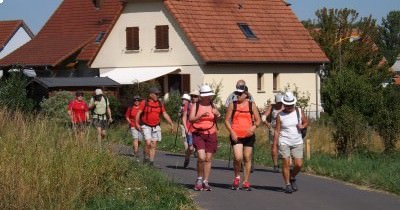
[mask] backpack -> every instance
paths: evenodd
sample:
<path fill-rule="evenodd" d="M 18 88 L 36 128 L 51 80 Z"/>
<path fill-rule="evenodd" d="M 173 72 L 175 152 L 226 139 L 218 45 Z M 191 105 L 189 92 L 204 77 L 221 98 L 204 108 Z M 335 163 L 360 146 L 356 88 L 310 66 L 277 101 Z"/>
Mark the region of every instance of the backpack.
<path fill-rule="evenodd" d="M 146 113 L 149 113 L 145 111 L 147 107 L 151 107 L 149 112 L 153 111 L 151 109 L 154 108 L 160 108 L 161 111 L 162 109 L 162 102 L 159 100 L 157 100 L 158 104 L 158 106 L 149 106 L 148 101 L 148 99 L 146 99 L 145 102 L 145 104 L 142 112 L 140 118 L 140 124 L 142 124 L 146 125 L 150 127 L 154 127 L 156 126 L 152 126 L 147 124 L 143 122 L 143 118 L 149 119 L 148 118 L 148 114 Z"/>
<path fill-rule="evenodd" d="M 233 119 L 234 115 L 237 110 L 237 101 L 233 101 L 233 108 L 231 117 L 231 121 L 233 121 Z M 252 102 L 250 101 L 248 101 L 249 105 L 249 110 L 248 112 L 250 113 L 251 117 L 253 117 L 253 113 L 254 114 L 252 110 Z M 254 120 L 252 118 L 252 120 L 254 124 Z M 243 112 L 242 110 L 241 112 Z"/>
<path fill-rule="evenodd" d="M 94 106 L 91 110 L 91 115 L 103 116 L 106 115 L 108 108 L 108 98 L 103 95 L 102 94 L 102 98 L 104 98 L 106 105 L 106 110 L 105 108 L 106 112 L 103 114 L 99 114 L 95 113 L 95 107 L 97 105 L 94 105 Z M 95 101 L 95 96 L 94 97 L 93 95 L 92 100 Z"/>
<path fill-rule="evenodd" d="M 304 139 L 306 136 L 307 132 L 307 128 L 302 128 L 304 129 L 301 129 L 302 138 Z M 296 113 L 298 120 L 299 125 L 300 123 L 300 119 L 301 121 L 300 116 L 299 110 L 296 106 L 295 109 L 296 109 Z"/>

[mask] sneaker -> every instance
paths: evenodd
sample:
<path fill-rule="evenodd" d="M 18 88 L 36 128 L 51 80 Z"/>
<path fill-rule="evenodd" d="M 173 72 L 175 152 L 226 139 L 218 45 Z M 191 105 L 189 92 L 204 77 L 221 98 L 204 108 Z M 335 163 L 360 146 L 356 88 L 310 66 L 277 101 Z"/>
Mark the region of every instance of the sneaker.
<path fill-rule="evenodd" d="M 232 186 L 232 190 L 238 190 L 240 181 L 240 179 L 241 178 L 238 177 L 234 178 L 234 180 Z"/>
<path fill-rule="evenodd" d="M 291 178 L 290 183 L 294 193 L 296 190 L 297 192 L 298 188 L 296 183 L 296 179 L 295 178 Z"/>
<path fill-rule="evenodd" d="M 209 185 L 207 180 L 204 180 L 202 185 L 203 189 L 203 190 L 207 191 L 211 191 L 211 189 L 210 185 Z"/>
<path fill-rule="evenodd" d="M 273 166 L 273 170 L 275 173 L 279 173 L 280 171 L 279 167 L 280 166 L 277 165 Z"/>
<path fill-rule="evenodd" d="M 197 179 L 195 185 L 194 189 L 195 191 L 199 191 L 203 190 L 203 188 L 202 179 Z"/>
<path fill-rule="evenodd" d="M 243 182 L 242 189 L 247 191 L 251 191 L 250 183 L 248 182 Z"/>
<path fill-rule="evenodd" d="M 185 159 L 184 161 L 183 168 L 187 168 L 189 164 L 190 160 L 191 159 Z"/>
<path fill-rule="evenodd" d="M 287 184 L 284 192 L 288 194 L 289 194 L 293 193 L 293 190 L 290 184 L 288 186 Z"/>

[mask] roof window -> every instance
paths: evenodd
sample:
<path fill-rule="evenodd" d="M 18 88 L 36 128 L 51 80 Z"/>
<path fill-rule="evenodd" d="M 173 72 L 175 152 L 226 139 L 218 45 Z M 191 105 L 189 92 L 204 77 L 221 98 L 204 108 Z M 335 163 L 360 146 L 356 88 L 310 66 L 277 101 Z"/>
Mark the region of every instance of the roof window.
<path fill-rule="evenodd" d="M 96 9 L 100 9 L 103 3 L 103 0 L 92 0 L 93 3 Z"/>
<path fill-rule="evenodd" d="M 100 43 L 102 40 L 105 34 L 105 32 L 100 32 L 97 36 L 95 40 L 95 43 Z"/>
<path fill-rule="evenodd" d="M 246 23 L 238 23 L 239 28 L 240 28 L 246 37 L 246 38 L 251 39 L 255 39 L 257 38 L 253 31 L 251 30 L 250 26 Z"/>

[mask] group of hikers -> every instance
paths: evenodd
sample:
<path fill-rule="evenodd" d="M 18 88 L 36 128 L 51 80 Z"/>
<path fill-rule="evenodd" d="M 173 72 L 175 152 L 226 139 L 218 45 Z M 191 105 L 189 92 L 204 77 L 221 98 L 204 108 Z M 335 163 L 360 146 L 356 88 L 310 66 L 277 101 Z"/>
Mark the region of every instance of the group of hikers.
<path fill-rule="evenodd" d="M 230 143 L 233 149 L 234 173 L 232 190 L 242 189 L 250 192 L 251 188 L 249 179 L 251 173 L 253 149 L 256 139 L 255 130 L 263 123 L 268 130 L 274 171 L 279 172 L 278 158 L 282 159 L 282 173 L 285 184 L 285 193 L 291 193 L 298 190 L 296 182 L 296 175 L 300 172 L 303 162 L 303 139 L 302 132 L 308 125 L 308 121 L 303 111 L 295 105 L 297 100 L 292 92 L 281 93 L 275 94 L 275 102 L 264 113 L 260 114 L 256 104 L 243 79 L 236 82 L 236 88 L 228 97 L 225 104 L 226 108 L 224 123 L 230 135 Z M 182 130 L 184 131 L 185 157 L 183 164 L 184 168 L 188 167 L 191 156 L 194 152 L 197 157 L 197 175 L 194 187 L 194 191 L 211 191 L 209 180 L 213 156 L 217 151 L 218 146 L 217 125 L 216 120 L 222 116 L 213 102 L 215 94 L 209 85 L 202 85 L 199 90 L 194 90 L 187 94 L 182 94 L 182 104 L 179 115 L 182 122 Z M 125 117 L 130 126 L 130 130 L 133 140 L 133 154 L 138 162 L 138 155 L 139 142 L 144 141 L 143 160 L 145 164 L 153 165 L 157 146 L 157 142 L 161 141 L 160 117 L 162 116 L 174 131 L 174 124 L 166 111 L 163 103 L 159 100 L 160 92 L 159 88 L 151 87 L 147 98 L 143 99 L 136 94 L 133 98 L 133 105 L 126 110 Z M 82 92 L 76 92 L 76 98 L 68 105 L 68 111 L 75 129 L 81 130 L 89 119 L 89 109 L 93 110 L 92 122 L 97 130 L 99 144 L 104 137 L 107 120 L 112 121 L 112 117 L 108 100 L 103 94 L 101 89 L 96 89 L 95 96 L 90 101 L 88 106 L 84 101 Z M 243 179 L 241 179 L 241 171 L 243 167 Z"/>

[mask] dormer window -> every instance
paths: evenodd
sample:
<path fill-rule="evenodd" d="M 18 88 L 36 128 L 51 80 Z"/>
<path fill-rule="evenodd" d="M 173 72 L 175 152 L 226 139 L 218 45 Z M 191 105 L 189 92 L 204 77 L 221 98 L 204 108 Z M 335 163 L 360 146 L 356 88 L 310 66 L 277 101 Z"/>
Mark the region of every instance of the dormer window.
<path fill-rule="evenodd" d="M 100 9 L 103 3 L 103 0 L 92 0 L 93 3 L 96 9 Z"/>
<path fill-rule="evenodd" d="M 246 38 L 251 39 L 257 39 L 256 35 L 254 33 L 250 27 L 247 23 L 238 23 L 238 25 L 241 30 L 246 37 Z"/>

